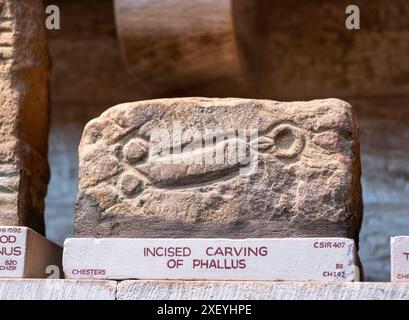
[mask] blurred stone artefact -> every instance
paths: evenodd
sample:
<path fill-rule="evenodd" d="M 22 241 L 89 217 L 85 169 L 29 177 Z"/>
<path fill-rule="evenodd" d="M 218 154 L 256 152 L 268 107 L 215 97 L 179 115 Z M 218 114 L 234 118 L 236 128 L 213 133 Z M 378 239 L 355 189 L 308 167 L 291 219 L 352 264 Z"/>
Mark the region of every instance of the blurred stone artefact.
<path fill-rule="evenodd" d="M 183 98 L 144 101 L 119 105 L 108 110 L 86 126 L 79 149 L 80 163 L 80 177 L 75 226 L 77 236 L 91 237 L 224 237 L 228 238 L 265 237 L 337 236 L 358 239 L 362 215 L 358 129 L 353 111 L 349 104 L 337 99 L 317 100 L 306 102 L 279 102 L 266 100 Z"/>
<path fill-rule="evenodd" d="M 49 64 L 46 44 L 44 20 L 44 10 L 41 0 L 0 0 L 0 225 L 24 225 L 44 233 L 44 198 L 46 194 L 49 177 L 49 171 L 47 161 L 47 145 L 49 108 L 48 99 L 48 70 Z"/>
<path fill-rule="evenodd" d="M 207 86 L 207 92 L 217 91 L 221 89 L 230 92 L 238 87 L 243 91 L 252 91 L 254 83 L 248 79 L 253 76 L 253 67 L 257 34 L 254 30 L 256 26 L 256 3 L 251 0 L 199 0 L 195 1 L 173 0 L 115 0 L 115 14 L 118 36 L 123 54 L 129 70 L 148 94 L 158 96 L 168 93 L 182 92 Z"/>

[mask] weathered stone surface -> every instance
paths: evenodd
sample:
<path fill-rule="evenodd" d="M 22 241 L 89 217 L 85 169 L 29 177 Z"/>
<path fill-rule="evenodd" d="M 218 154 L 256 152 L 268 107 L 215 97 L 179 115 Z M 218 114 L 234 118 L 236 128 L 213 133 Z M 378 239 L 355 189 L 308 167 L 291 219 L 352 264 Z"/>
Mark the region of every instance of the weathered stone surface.
<path fill-rule="evenodd" d="M 7 300 L 137 300 L 178 300 L 182 299 L 191 300 L 253 300 L 357 300 L 409 300 L 409 283 L 365 283 L 361 282 L 347 283 L 317 283 L 295 282 L 251 281 L 135 281 L 125 281 L 121 282 L 97 280 L 51 280 L 16 279 L 10 280 L 0 280 L 0 300 Z"/>
<path fill-rule="evenodd" d="M 26 225 L 44 234 L 43 209 L 49 176 L 47 156 L 48 116 L 49 112 L 48 99 L 48 59 L 45 36 L 42 1 L 38 0 L 0 0 L 0 225 Z"/>
<path fill-rule="evenodd" d="M 117 283 L 113 281 L 79 280 L 70 280 L 48 279 L 44 280 L 38 279 L 5 279 L 0 281 L 0 300 L 115 300 L 115 298 Z"/>
<path fill-rule="evenodd" d="M 361 282 L 347 283 L 318 283 L 304 282 L 238 281 L 123 281 L 118 284 L 117 295 L 118 300 L 210 300 L 409 300 L 409 283 L 365 283 Z"/>
<path fill-rule="evenodd" d="M 336 236 L 357 238 L 361 220 L 361 209 L 359 142 L 357 127 L 351 106 L 342 100 L 333 99 L 286 103 L 264 100 L 185 98 L 146 101 L 124 104 L 111 108 L 86 126 L 79 150 L 80 162 L 80 180 L 75 222 L 76 234 L 80 236 L 105 237 L 223 237 L 229 238 L 262 237 Z M 180 163 L 181 158 L 187 160 L 200 153 L 192 148 L 191 141 L 201 144 L 206 137 L 191 137 L 193 128 L 202 133 L 207 129 L 217 128 L 224 130 L 258 129 L 258 137 L 246 142 L 239 137 L 229 137 L 227 145 L 239 147 L 244 142 L 250 155 L 248 164 L 235 162 L 218 165 Z M 176 133 L 173 149 L 175 154 L 179 144 L 184 146 L 182 152 L 173 156 L 179 163 L 169 163 L 169 156 L 154 156 L 161 136 L 156 134 L 161 129 L 177 132 L 177 125 L 184 130 L 180 143 Z M 139 150 L 147 147 L 151 149 L 141 159 Z M 211 150 L 218 154 L 220 143 L 216 141 Z M 212 154 L 207 147 L 202 154 Z"/>

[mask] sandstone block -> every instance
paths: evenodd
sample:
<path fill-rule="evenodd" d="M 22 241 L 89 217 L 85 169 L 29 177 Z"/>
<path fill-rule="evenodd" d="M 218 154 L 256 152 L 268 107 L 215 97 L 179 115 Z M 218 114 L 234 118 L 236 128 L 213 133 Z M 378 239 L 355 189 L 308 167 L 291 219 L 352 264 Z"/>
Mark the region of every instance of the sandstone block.
<path fill-rule="evenodd" d="M 86 126 L 79 149 L 80 165 L 79 189 L 76 209 L 75 228 L 77 236 L 94 237 L 157 237 L 168 238 L 181 237 L 224 238 L 269 237 L 345 237 L 357 239 L 362 216 L 360 177 L 359 141 L 357 125 L 353 111 L 349 104 L 338 99 L 318 100 L 307 102 L 281 102 L 265 100 L 182 98 L 144 101 L 119 105 L 108 110 Z"/>
<path fill-rule="evenodd" d="M 48 58 L 46 46 L 45 29 L 43 16 L 44 10 L 41 0 L 0 0 L 0 225 L 22 225 L 30 227 L 44 234 L 44 223 L 43 219 L 44 203 L 43 199 L 46 194 L 49 175 L 47 160 L 47 144 L 49 108 L 48 101 Z"/>

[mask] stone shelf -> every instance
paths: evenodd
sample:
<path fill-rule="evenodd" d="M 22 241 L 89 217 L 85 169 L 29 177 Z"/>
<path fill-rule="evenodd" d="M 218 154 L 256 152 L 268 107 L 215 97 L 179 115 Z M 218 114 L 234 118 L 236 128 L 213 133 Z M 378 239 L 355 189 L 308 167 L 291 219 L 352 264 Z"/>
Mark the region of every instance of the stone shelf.
<path fill-rule="evenodd" d="M 151 281 L 133 280 L 119 282 L 98 280 L 77 280 L 1 279 L 0 284 L 0 300 L 16 299 L 21 300 L 110 300 L 194 300 L 198 299 L 207 300 L 238 300 L 242 299 L 279 300 L 370 300 L 374 299 L 399 300 L 409 300 L 409 283 L 369 282 L 341 283 L 274 282 L 262 281 Z"/>
<path fill-rule="evenodd" d="M 382 283 L 368 282 L 340 283 L 336 284 L 332 283 L 280 282 L 272 282 L 262 281 L 260 282 L 250 281 L 151 281 L 123 281 L 117 286 L 117 300 L 146 299 L 195 300 L 195 299 L 214 300 L 273 300 L 313 300 L 317 299 L 322 300 L 362 300 L 381 299 L 404 300 L 409 299 L 409 283 Z"/>
<path fill-rule="evenodd" d="M 35 279 L 0 279 L 0 300 L 115 300 L 116 288 L 118 284 L 114 281 L 101 281 L 83 280 Z"/>

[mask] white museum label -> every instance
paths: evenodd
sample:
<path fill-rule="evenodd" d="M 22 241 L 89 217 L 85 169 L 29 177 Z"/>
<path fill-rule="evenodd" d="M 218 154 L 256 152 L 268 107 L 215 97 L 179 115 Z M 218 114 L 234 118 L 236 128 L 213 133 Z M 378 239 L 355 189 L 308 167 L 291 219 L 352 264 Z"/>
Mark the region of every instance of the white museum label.
<path fill-rule="evenodd" d="M 63 262 L 64 272 L 67 278 L 119 279 L 178 279 L 201 280 L 272 280 L 305 281 L 353 281 L 356 277 L 355 259 L 356 255 L 354 241 L 346 238 L 289 238 L 271 239 L 263 238 L 241 239 L 194 239 L 190 238 L 168 239 L 162 239 L 154 238 L 150 239 L 106 238 L 101 239 L 89 238 L 78 238 L 76 239 L 67 239 L 64 245 L 64 255 Z"/>

